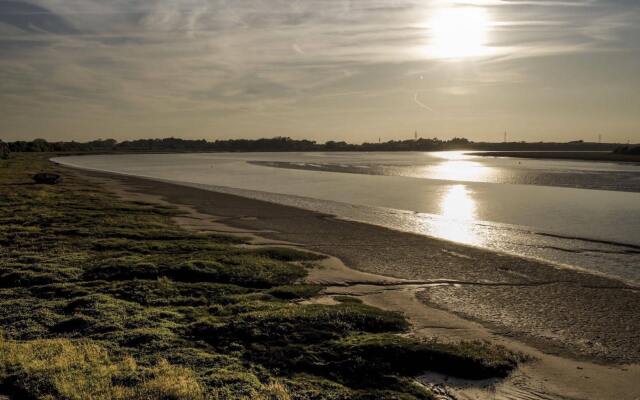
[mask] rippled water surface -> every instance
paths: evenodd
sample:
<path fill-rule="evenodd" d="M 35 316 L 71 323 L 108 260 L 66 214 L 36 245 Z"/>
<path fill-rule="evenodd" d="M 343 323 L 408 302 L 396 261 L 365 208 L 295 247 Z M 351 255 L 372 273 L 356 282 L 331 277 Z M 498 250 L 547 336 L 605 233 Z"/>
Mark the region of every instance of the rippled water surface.
<path fill-rule="evenodd" d="M 55 161 L 80 167 L 161 179 L 330 213 L 343 217 L 473 245 L 574 266 L 640 283 L 640 166 L 633 164 L 475 157 L 455 152 L 437 153 L 269 153 L 118 155 L 63 157 Z"/>

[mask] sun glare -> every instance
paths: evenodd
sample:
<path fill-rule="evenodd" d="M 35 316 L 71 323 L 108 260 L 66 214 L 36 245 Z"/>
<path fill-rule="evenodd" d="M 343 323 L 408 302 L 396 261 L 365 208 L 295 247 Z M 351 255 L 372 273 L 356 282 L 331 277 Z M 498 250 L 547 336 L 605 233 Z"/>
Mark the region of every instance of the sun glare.
<path fill-rule="evenodd" d="M 475 219 L 476 215 L 476 205 L 470 192 L 466 186 L 461 184 L 451 186 L 442 198 L 441 205 L 441 215 L 450 219 L 458 221 L 471 221 Z"/>
<path fill-rule="evenodd" d="M 437 11 L 429 23 L 431 38 L 430 52 L 432 56 L 439 58 L 448 58 L 459 59 L 479 56 L 488 54 L 489 50 L 487 46 L 487 36 L 490 24 L 489 14 L 484 9 L 477 7 L 451 7 Z"/>
<path fill-rule="evenodd" d="M 445 239 L 473 245 L 479 245 L 482 239 L 474 232 L 472 223 L 476 218 L 476 203 L 473 197 L 473 193 L 468 189 L 466 185 L 458 184 L 449 187 L 443 194 L 441 200 L 441 207 L 440 214 L 445 219 L 434 226 L 434 234 Z"/>

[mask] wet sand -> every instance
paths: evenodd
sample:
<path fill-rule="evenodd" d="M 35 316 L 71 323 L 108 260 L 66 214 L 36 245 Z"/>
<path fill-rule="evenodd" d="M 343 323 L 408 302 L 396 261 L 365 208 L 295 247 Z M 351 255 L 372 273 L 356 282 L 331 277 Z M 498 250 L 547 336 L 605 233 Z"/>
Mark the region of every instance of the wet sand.
<path fill-rule="evenodd" d="M 143 197 L 186 206 L 192 214 L 176 221 L 189 229 L 209 230 L 251 237 L 253 245 L 281 244 L 301 247 L 332 256 L 321 269 L 313 270 L 308 280 L 329 285 L 324 297 L 317 301 L 331 301 L 331 295 L 346 294 L 359 297 L 372 305 L 404 312 L 414 325 L 413 335 L 437 336 L 446 340 L 473 339 L 490 340 L 531 355 L 538 360 L 527 364 L 507 382 L 491 386 L 491 391 L 473 387 L 456 392 L 457 398 L 544 398 L 635 399 L 640 397 L 640 368 L 636 365 L 640 360 L 640 290 L 618 281 L 570 269 L 421 236 L 336 218 L 332 216 L 231 195 L 148 180 L 107 174 L 82 172 L 83 174 L 108 180 L 116 191 L 124 188 Z"/>

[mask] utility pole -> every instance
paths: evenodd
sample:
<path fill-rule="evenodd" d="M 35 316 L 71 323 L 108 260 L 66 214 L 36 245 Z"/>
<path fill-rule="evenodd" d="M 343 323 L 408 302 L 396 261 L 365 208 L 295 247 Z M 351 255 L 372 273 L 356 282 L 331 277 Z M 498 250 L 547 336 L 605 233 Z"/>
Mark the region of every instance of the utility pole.
<path fill-rule="evenodd" d="M 505 129 L 504 134 L 504 138 L 503 140 L 505 144 L 507 141 L 507 132 Z"/>
<path fill-rule="evenodd" d="M 601 144 L 602 142 L 602 136 L 600 133 L 598 136 L 598 143 Z"/>

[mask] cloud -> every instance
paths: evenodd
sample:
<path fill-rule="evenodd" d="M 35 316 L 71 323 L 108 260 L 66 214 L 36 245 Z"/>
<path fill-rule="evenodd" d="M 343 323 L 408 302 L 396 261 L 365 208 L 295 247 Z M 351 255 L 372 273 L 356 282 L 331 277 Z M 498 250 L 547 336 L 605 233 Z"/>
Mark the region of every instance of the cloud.
<path fill-rule="evenodd" d="M 353 110 L 380 112 L 386 100 L 393 114 L 395 96 L 404 96 L 413 109 L 422 102 L 417 94 L 423 91 L 407 79 L 407 70 L 416 69 L 427 78 L 419 84 L 440 93 L 472 93 L 478 90 L 462 90 L 463 85 L 479 87 L 524 81 L 521 70 L 532 66 L 524 63 L 538 57 L 632 50 L 639 37 L 632 27 L 640 15 L 636 1 L 614 0 L 375 0 L 363 1 L 341 0 L 180 0 L 33 0 L 29 2 L 1 0 L 0 5 L 0 51 L 12 56 L 0 58 L 0 102 L 8 105 L 0 113 L 13 132 L 25 132 L 25 121 L 13 118 L 16 114 L 27 115 L 36 108 L 42 120 L 55 119 L 61 132 L 65 126 L 78 130 L 92 129 L 92 118 L 105 121 L 105 126 L 135 126 L 151 133 L 162 127 L 157 120 L 192 118 L 202 124 L 219 124 L 231 113 L 253 112 L 278 116 L 288 120 L 303 119 L 299 113 L 349 113 L 348 101 L 354 102 Z M 425 50 L 431 35 L 427 22 L 435 9 L 444 6 L 486 7 L 492 18 L 490 37 L 491 55 L 471 61 L 484 72 L 465 72 L 464 84 L 442 61 L 432 59 Z M 440 114 L 447 110 L 434 105 Z M 65 118 L 78 124 L 63 123 Z M 438 90 L 450 86 L 457 90 Z"/>
<path fill-rule="evenodd" d="M 77 32 L 76 29 L 63 18 L 53 13 L 49 10 L 43 7 L 37 5 L 19 1 L 5 0 L 0 1 L 0 23 L 12 26 L 22 31 L 29 33 L 73 34 Z"/>

